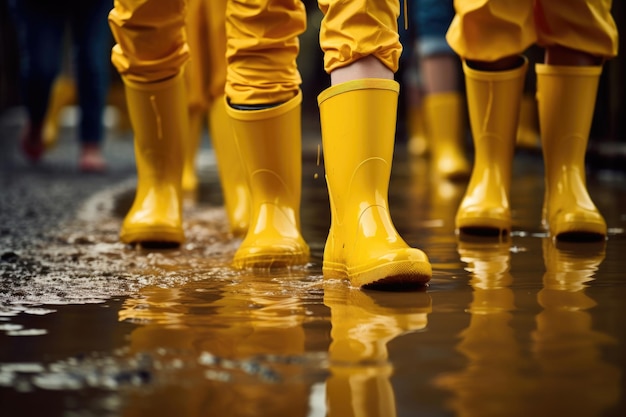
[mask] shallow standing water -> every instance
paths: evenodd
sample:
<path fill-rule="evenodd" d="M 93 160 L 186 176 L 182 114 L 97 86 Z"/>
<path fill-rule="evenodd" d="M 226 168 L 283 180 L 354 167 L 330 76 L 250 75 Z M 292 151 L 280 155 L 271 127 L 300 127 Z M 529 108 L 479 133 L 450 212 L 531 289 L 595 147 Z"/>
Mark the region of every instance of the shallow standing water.
<path fill-rule="evenodd" d="M 41 250 L 37 273 L 4 294 L 0 318 L 0 408 L 2 416 L 354 416 L 626 416 L 624 373 L 626 369 L 626 291 L 625 262 L 626 188 L 623 179 L 600 173 L 589 177 L 590 192 L 606 219 L 611 233 L 606 243 L 555 245 L 539 228 L 543 190 L 541 159 L 535 155 L 516 155 L 512 199 L 515 220 L 513 237 L 504 241 L 459 241 L 453 232 L 453 218 L 466 184 L 443 183 L 430 175 L 427 161 L 409 159 L 398 150 L 390 190 L 391 212 L 400 234 L 412 245 L 426 250 L 433 264 L 434 278 L 424 291 L 380 292 L 351 289 L 343 282 L 322 280 L 321 260 L 329 216 L 322 164 L 318 166 L 316 144 L 305 145 L 302 216 L 303 233 L 312 248 L 311 264 L 291 270 L 236 272 L 227 265 L 239 242 L 227 233 L 214 165 L 204 166 L 201 191 L 186 207 L 187 244 L 176 250 L 131 249 L 117 242 L 117 230 L 133 195 L 133 182 L 117 184 L 85 201 L 77 219 L 59 230 L 57 244 Z"/>

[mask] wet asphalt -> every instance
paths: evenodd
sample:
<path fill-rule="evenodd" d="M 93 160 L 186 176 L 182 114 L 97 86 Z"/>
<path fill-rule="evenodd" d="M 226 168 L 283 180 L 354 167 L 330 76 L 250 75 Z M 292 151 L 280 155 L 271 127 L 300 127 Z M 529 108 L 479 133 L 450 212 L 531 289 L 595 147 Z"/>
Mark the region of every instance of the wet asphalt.
<path fill-rule="evenodd" d="M 78 145 L 73 126 L 62 126 L 57 144 L 38 162 L 34 163 L 24 158 L 19 148 L 19 139 L 25 120 L 22 108 L 13 108 L 0 116 L 0 195 L 0 315 L 13 314 L 28 305 L 50 301 L 64 304 L 85 296 L 79 288 L 88 288 L 100 278 L 104 283 L 110 274 L 108 263 L 85 254 L 81 249 L 102 242 L 103 235 L 96 237 L 88 231 L 98 212 L 115 210 L 113 197 L 94 203 L 89 203 L 89 197 L 104 189 L 112 189 L 110 196 L 123 194 L 119 187 L 124 188 L 128 195 L 127 200 L 132 198 L 135 174 L 131 132 L 108 130 L 103 151 L 110 166 L 106 172 L 98 174 L 80 172 L 77 165 Z M 116 240 L 115 226 L 111 226 L 110 241 Z M 81 279 L 89 285 L 79 285 L 71 278 Z M 89 290 L 85 290 L 88 297 L 92 297 Z"/>
<path fill-rule="evenodd" d="M 129 132 L 121 133 L 109 130 L 105 142 L 104 149 L 109 165 L 108 171 L 102 174 L 86 174 L 79 171 L 77 166 L 78 154 L 78 144 L 75 137 L 75 129 L 71 127 L 62 127 L 57 145 L 44 155 L 43 159 L 37 163 L 32 163 L 21 154 L 19 147 L 19 138 L 25 122 L 24 114 L 22 108 L 12 108 L 0 115 L 0 184 L 2 195 L 0 199 L 0 246 L 3 250 L 2 258 L 11 257 L 10 252 L 16 253 L 40 244 L 51 238 L 50 232 L 57 229 L 61 224 L 75 216 L 78 208 L 88 196 L 101 189 L 133 176 L 135 172 L 131 136 Z"/>

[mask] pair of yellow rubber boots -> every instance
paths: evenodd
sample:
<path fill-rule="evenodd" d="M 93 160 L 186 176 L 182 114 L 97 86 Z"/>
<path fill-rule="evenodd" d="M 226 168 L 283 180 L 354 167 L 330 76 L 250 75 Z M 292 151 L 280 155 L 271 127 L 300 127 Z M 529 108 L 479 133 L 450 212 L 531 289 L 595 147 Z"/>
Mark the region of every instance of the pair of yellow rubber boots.
<path fill-rule="evenodd" d="M 589 196 L 586 186 L 584 161 L 595 102 L 601 67 L 574 67 L 537 64 L 537 94 L 541 137 L 545 171 L 545 193 L 543 207 L 542 224 L 555 239 L 596 240 L 605 238 L 607 233 L 606 223 Z M 496 72 L 480 71 L 472 68 L 465 62 L 463 67 L 465 75 L 469 113 L 475 151 L 474 167 L 467 189 L 456 215 L 456 228 L 462 234 L 509 234 L 512 226 L 511 213 L 509 204 L 513 156 L 524 81 L 528 63 L 522 58 L 523 63 L 515 69 Z"/>
<path fill-rule="evenodd" d="M 323 272 L 326 277 L 348 278 L 354 286 L 427 283 L 432 274 L 431 266 L 423 251 L 408 246 L 397 233 L 390 217 L 387 199 L 392 158 L 399 86 L 395 81 L 369 79 L 344 83 L 328 89 L 319 96 L 325 163 L 332 215 L 331 226 L 324 254 Z M 301 172 L 301 93 L 279 106 L 253 111 L 238 110 L 223 104 L 235 139 L 237 153 L 241 159 L 249 194 L 249 221 L 246 235 L 233 260 L 235 268 L 247 268 L 300 265 L 309 261 L 309 249 L 302 237 L 300 228 Z M 138 183 L 135 200 L 123 223 L 120 238 L 124 242 L 181 244 L 184 239 L 182 223 L 182 190 L 183 140 L 188 134 L 188 116 L 186 112 L 184 79 L 179 76 L 147 88 L 126 81 L 126 90 L 130 116 L 134 128 Z M 218 162 L 228 171 L 231 167 L 223 163 L 218 152 Z M 346 117 L 346 108 L 350 111 L 350 117 Z"/>

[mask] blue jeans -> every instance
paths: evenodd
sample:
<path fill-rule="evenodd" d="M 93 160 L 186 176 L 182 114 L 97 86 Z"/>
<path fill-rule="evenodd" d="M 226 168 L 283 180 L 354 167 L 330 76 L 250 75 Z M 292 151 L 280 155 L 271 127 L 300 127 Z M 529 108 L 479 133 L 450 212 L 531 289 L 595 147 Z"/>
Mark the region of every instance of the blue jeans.
<path fill-rule="evenodd" d="M 453 4 L 453 0 L 411 0 L 409 4 L 409 11 L 410 23 L 414 25 L 415 35 L 417 42 L 418 55 L 422 57 L 440 54 L 452 54 L 454 53 L 445 39 L 445 35 L 455 14 Z"/>
<path fill-rule="evenodd" d="M 81 116 L 79 132 L 81 142 L 98 143 L 102 140 L 104 132 L 102 119 L 110 78 L 110 50 L 112 43 L 107 17 L 113 6 L 113 0 L 9 0 L 9 4 L 15 23 L 20 50 L 20 88 L 23 102 L 28 112 L 32 125 L 42 124 L 46 113 L 51 87 L 61 68 L 63 44 L 66 29 L 70 29 L 73 58 L 72 62 L 76 76 L 79 106 Z"/>

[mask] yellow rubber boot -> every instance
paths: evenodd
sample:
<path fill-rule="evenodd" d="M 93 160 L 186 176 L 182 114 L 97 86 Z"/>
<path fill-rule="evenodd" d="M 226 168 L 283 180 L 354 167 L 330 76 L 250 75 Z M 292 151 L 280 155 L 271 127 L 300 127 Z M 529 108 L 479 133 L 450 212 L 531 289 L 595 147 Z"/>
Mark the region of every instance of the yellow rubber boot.
<path fill-rule="evenodd" d="M 64 107 L 68 106 L 76 101 L 76 87 L 75 82 L 71 77 L 64 75 L 57 77 L 53 85 L 51 92 L 47 110 L 44 120 L 42 132 L 42 139 L 46 149 L 50 149 L 56 145 L 58 138 L 59 124 L 60 114 Z"/>
<path fill-rule="evenodd" d="M 421 250 L 412 248 L 399 236 L 391 220 L 388 205 L 388 189 L 392 163 L 397 103 L 399 87 L 395 81 L 380 79 L 363 79 L 339 84 L 326 89 L 318 98 L 320 110 L 325 170 L 331 209 L 331 225 L 324 252 L 323 273 L 326 278 L 348 278 L 354 287 L 404 284 L 411 285 L 428 283 L 432 275 L 432 268 L 426 255 Z"/>
<path fill-rule="evenodd" d="M 408 116 L 409 118 L 407 122 L 409 130 L 408 148 L 410 155 L 421 156 L 426 156 L 429 152 L 429 147 L 425 124 L 424 110 L 422 104 L 418 105 L 410 105 L 408 112 Z"/>
<path fill-rule="evenodd" d="M 198 187 L 199 182 L 197 174 L 196 163 L 196 159 L 202 136 L 203 123 L 206 117 L 205 112 L 197 109 L 189 109 L 189 134 L 183 144 L 184 148 L 184 153 L 182 179 L 182 191 L 187 194 L 192 194 L 196 192 Z"/>
<path fill-rule="evenodd" d="M 594 109 L 599 79 L 602 70 L 602 66 L 588 67 L 572 67 L 537 64 L 537 93 L 545 172 L 546 196 L 544 201 L 543 220 L 544 227 L 548 228 L 551 236 L 558 239 L 594 240 L 605 239 L 607 232 L 606 223 L 591 199 L 586 188 L 585 169 L 585 156 Z"/>
<path fill-rule="evenodd" d="M 188 136 L 188 115 L 187 111 L 184 80 L 181 75 L 159 83 L 144 84 L 132 83 L 125 79 L 125 87 L 130 120 L 133 125 L 135 154 L 138 178 L 138 183 L 134 202 L 123 222 L 120 237 L 123 243 L 160 244 L 180 244 L 185 240 L 182 225 L 182 199 L 181 182 L 183 159 L 183 142 Z"/>
<path fill-rule="evenodd" d="M 209 88 L 209 78 L 217 77 L 217 73 L 211 65 L 208 57 L 214 46 L 211 37 L 207 35 L 207 11 L 205 10 L 207 2 L 203 0 L 189 0 L 187 4 L 187 17 L 185 27 L 190 54 L 190 59 L 185 66 L 184 76 L 186 83 L 189 118 L 189 137 L 184 142 L 184 158 L 182 182 L 183 192 L 191 201 L 195 201 L 198 196 L 197 154 L 202 140 L 202 132 L 207 115 Z"/>
<path fill-rule="evenodd" d="M 260 110 L 244 111 L 234 109 L 226 104 L 226 111 L 231 120 L 237 145 L 242 159 L 251 198 L 250 211 L 250 227 L 240 247 L 235 254 L 233 264 L 236 269 L 282 267 L 305 264 L 309 258 L 309 248 L 302 238 L 300 228 L 300 208 L 302 180 L 301 129 L 301 106 L 302 96 L 300 92 L 294 98 L 278 106 Z"/>
<path fill-rule="evenodd" d="M 524 94 L 522 98 L 520 109 L 520 114 L 518 126 L 516 143 L 518 147 L 531 150 L 538 149 L 540 148 L 540 142 L 538 122 L 538 111 L 537 100 L 533 94 Z"/>
<path fill-rule="evenodd" d="M 475 152 L 475 159 L 469 184 L 456 215 L 455 224 L 458 232 L 462 234 L 495 235 L 511 233 L 511 218 L 509 200 L 512 162 L 519 116 L 519 107 L 523 89 L 524 79 L 528 64 L 525 59 L 520 67 L 510 70 L 494 72 L 480 71 L 470 68 L 465 61 L 462 66 L 465 74 L 468 107 Z"/>
<path fill-rule="evenodd" d="M 234 136 L 231 121 L 226 112 L 225 99 L 222 97 L 215 100 L 209 110 L 209 123 L 212 144 L 216 154 L 217 162 L 224 202 L 230 225 L 231 232 L 238 237 L 246 234 L 249 226 L 250 218 L 250 195 L 244 169 Z"/>
<path fill-rule="evenodd" d="M 428 135 L 431 146 L 431 164 L 439 177 L 454 180 L 459 180 L 468 178 L 470 174 L 470 167 L 464 147 L 465 121 L 464 112 L 465 106 L 464 97 L 457 92 L 431 94 L 425 96 L 423 105 Z"/>

